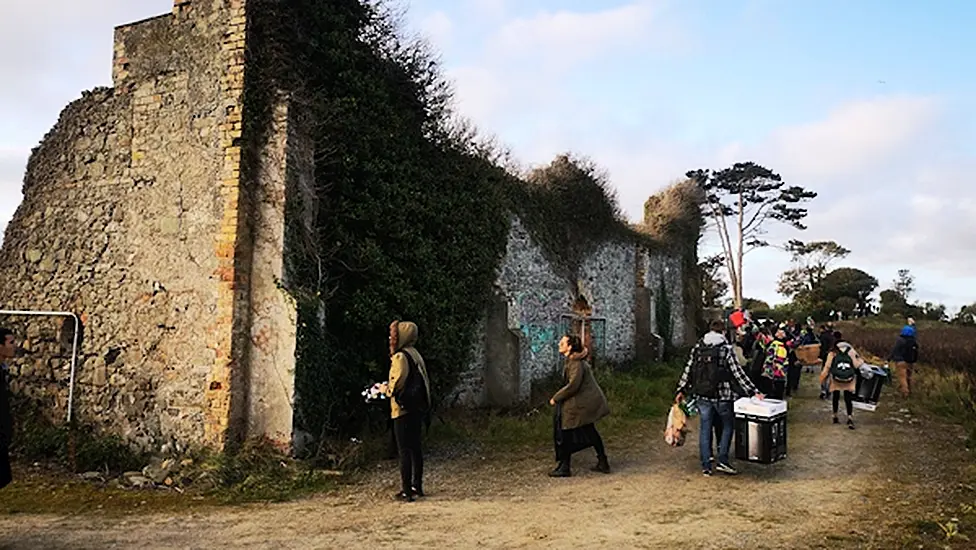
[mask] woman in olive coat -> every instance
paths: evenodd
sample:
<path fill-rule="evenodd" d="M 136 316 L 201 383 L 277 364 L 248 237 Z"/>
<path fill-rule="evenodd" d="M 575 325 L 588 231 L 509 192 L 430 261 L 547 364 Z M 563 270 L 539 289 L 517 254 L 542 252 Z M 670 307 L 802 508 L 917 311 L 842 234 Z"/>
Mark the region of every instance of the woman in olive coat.
<path fill-rule="evenodd" d="M 550 399 L 550 404 L 556 407 L 554 422 L 554 440 L 558 465 L 549 475 L 553 477 L 567 477 L 571 475 L 570 458 L 576 452 L 591 447 L 595 449 L 599 461 L 592 470 L 609 474 L 610 469 L 602 439 L 595 426 L 596 422 L 610 414 L 610 410 L 605 395 L 595 379 L 591 366 L 586 360 L 587 353 L 578 336 L 566 335 L 559 341 L 559 352 L 565 357 L 564 374 L 565 385 Z"/>

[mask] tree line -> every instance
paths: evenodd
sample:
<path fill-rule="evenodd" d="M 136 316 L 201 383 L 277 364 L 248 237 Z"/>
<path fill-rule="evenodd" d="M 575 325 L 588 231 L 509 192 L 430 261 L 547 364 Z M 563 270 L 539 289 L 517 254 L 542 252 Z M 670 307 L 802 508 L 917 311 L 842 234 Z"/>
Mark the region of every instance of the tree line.
<path fill-rule="evenodd" d="M 770 242 L 766 237 L 770 224 L 783 224 L 799 231 L 807 229 L 803 222 L 808 213 L 804 205 L 817 197 L 817 193 L 798 186 L 787 185 L 779 174 L 754 162 L 742 162 L 721 170 L 694 170 L 685 174 L 705 192 L 701 210 L 708 223 L 706 229 L 712 232 L 721 245 L 722 252 L 702 259 L 698 265 L 703 308 L 745 308 L 760 316 L 827 319 L 839 319 L 875 315 L 905 317 L 976 326 L 976 302 L 950 314 L 944 304 L 913 301 L 916 280 L 908 268 L 899 270 L 895 279 L 874 298 L 880 281 L 860 268 L 840 265 L 852 251 L 832 240 L 810 241 L 791 239 L 781 244 Z M 792 256 L 790 266 L 779 278 L 777 291 L 789 301 L 773 307 L 763 301 L 744 297 L 745 258 L 749 252 L 762 247 L 778 247 Z"/>

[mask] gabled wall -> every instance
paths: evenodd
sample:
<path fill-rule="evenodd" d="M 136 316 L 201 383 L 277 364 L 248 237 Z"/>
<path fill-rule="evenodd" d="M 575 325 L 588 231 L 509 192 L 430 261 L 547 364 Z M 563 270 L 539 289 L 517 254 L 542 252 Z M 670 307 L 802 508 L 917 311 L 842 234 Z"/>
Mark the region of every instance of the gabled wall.
<path fill-rule="evenodd" d="M 640 345 L 648 346 L 652 338 L 640 338 L 637 326 L 657 328 L 655 303 L 662 278 L 671 307 L 672 345 L 680 345 L 684 341 L 685 322 L 682 274 L 680 260 L 664 254 L 651 252 L 634 241 L 606 241 L 581 261 L 578 281 L 572 282 L 558 274 L 538 244 L 517 217 L 513 216 L 505 256 L 499 269 L 495 302 L 489 307 L 472 343 L 472 362 L 464 373 L 452 403 L 472 406 L 508 406 L 530 399 L 533 383 L 561 373 L 562 360 L 557 351 L 557 342 L 569 327 L 578 295 L 582 296 L 591 309 L 589 313 L 603 327 L 593 343 L 598 359 L 617 363 L 638 359 Z M 650 304 L 638 307 L 638 290 L 642 286 L 651 294 Z M 511 339 L 518 353 L 506 353 L 507 347 L 497 344 Z M 647 323 L 641 323 L 637 317 L 643 313 L 651 316 Z M 505 317 L 507 324 L 498 323 L 499 317 Z"/>

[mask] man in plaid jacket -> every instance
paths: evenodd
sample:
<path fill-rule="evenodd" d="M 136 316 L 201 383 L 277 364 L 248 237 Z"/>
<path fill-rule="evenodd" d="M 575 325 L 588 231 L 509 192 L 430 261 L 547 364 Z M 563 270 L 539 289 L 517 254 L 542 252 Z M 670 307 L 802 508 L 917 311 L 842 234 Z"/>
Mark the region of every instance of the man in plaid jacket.
<path fill-rule="evenodd" d="M 675 402 L 679 403 L 686 395 L 695 395 L 700 417 L 699 443 L 703 474 L 711 476 L 713 424 L 719 418 L 723 427 L 719 445 L 717 470 L 730 475 L 739 473 L 729 463 L 729 451 L 733 430 L 734 415 L 733 404 L 737 393 L 741 395 L 754 395 L 760 399 L 764 397 L 750 380 L 737 361 L 733 350 L 723 334 L 724 327 L 722 321 L 712 321 L 710 331 L 694 347 L 678 384 Z M 702 381 L 706 375 L 703 371 L 708 367 L 710 361 L 717 361 L 718 380 L 706 395 L 702 395 Z"/>

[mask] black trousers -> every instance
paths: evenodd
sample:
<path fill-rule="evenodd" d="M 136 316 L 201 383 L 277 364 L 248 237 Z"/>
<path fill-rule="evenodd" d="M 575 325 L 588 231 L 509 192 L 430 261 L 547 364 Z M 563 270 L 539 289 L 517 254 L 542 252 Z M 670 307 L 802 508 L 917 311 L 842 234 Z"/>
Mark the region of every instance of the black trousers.
<path fill-rule="evenodd" d="M 419 413 L 407 413 L 393 420 L 395 433 L 400 460 L 401 484 L 401 490 L 408 493 L 414 488 L 422 491 L 423 471 L 422 437 L 422 428 L 423 415 Z"/>
<path fill-rule="evenodd" d="M 832 397 L 832 406 L 834 415 L 837 414 L 839 407 L 840 394 L 843 393 L 844 397 L 846 411 L 848 416 L 851 416 L 853 412 L 853 392 L 845 391 L 834 391 Z"/>
<path fill-rule="evenodd" d="M 802 372 L 802 366 L 797 362 L 793 362 L 788 365 L 787 370 L 787 380 L 786 395 L 790 395 L 798 391 Z"/>
<path fill-rule="evenodd" d="M 768 398 L 773 399 L 782 400 L 784 397 L 786 382 L 784 379 L 775 380 L 765 377 L 761 377 L 759 388 L 762 393 Z"/>

